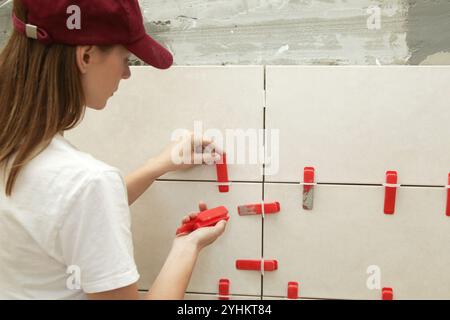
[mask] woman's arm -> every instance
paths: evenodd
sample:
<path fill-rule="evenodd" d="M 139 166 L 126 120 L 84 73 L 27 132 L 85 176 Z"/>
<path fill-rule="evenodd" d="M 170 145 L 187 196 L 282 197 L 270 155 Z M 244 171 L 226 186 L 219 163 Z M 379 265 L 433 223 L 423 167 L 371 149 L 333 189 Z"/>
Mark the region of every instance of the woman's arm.
<path fill-rule="evenodd" d="M 222 235 L 225 230 L 227 222 L 223 220 L 218 222 L 215 226 L 200 228 L 187 235 L 178 236 L 175 240 L 171 251 L 163 267 L 146 297 L 146 299 L 152 299 L 156 300 L 167 299 L 183 299 L 191 277 L 196 261 L 201 250 L 209 245 Z M 195 218 L 199 213 L 192 213 L 182 219 L 182 223 L 186 223 Z M 204 202 L 200 202 L 199 207 L 201 212 L 208 209 Z"/>
<path fill-rule="evenodd" d="M 162 269 L 153 284 L 149 292 L 145 295 L 144 299 L 153 300 L 176 300 L 183 299 L 191 277 L 196 261 L 201 250 L 212 243 L 224 233 L 226 225 L 226 221 L 221 221 L 212 227 L 201 228 L 187 235 L 178 236 L 174 241 L 172 248 L 166 261 Z M 89 299 L 106 300 L 114 299 L 129 300 L 139 299 L 138 287 L 135 283 L 126 287 L 120 288 L 115 290 L 87 295 Z M 197 216 L 197 213 L 192 213 L 182 219 L 182 223 L 186 223 Z M 207 210 L 206 204 L 202 202 L 199 204 L 200 211 Z"/>
<path fill-rule="evenodd" d="M 145 165 L 126 176 L 125 180 L 127 188 L 128 196 L 128 202 L 130 206 L 150 187 L 155 180 L 164 174 L 168 172 L 168 169 L 164 162 L 162 162 L 157 158 L 153 159 L 150 159 Z"/>
<path fill-rule="evenodd" d="M 149 292 L 144 297 L 144 299 L 153 300 L 179 300 L 183 299 L 187 287 L 199 252 L 199 250 L 195 244 L 186 242 L 175 242 L 161 271 Z M 109 291 L 91 294 L 87 294 L 88 298 L 92 300 L 136 300 L 140 299 L 137 283 L 125 287 Z"/>
<path fill-rule="evenodd" d="M 158 300 L 179 300 L 183 299 L 187 288 L 199 253 L 199 249 L 196 244 L 188 241 L 182 242 L 175 242 L 164 265 L 145 298 L 145 299 Z"/>
<path fill-rule="evenodd" d="M 127 187 L 129 205 L 131 205 L 149 188 L 156 179 L 168 172 L 172 171 L 188 169 L 194 166 L 194 159 L 200 157 L 200 164 L 215 164 L 220 158 L 221 149 L 208 139 L 204 139 L 197 141 L 192 133 L 188 133 L 177 141 L 171 143 L 161 154 L 154 158 L 149 160 L 145 165 L 128 175 L 125 179 Z M 188 159 L 190 162 L 175 163 L 181 159 Z M 190 156 L 184 158 L 183 152 L 190 152 Z M 209 152 L 204 153 L 204 148 L 208 148 Z"/>

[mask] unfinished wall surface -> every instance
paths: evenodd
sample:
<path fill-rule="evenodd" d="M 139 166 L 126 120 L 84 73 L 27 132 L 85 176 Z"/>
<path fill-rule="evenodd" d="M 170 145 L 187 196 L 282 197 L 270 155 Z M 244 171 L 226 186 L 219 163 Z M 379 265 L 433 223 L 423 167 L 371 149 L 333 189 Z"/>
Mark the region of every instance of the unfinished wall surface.
<path fill-rule="evenodd" d="M 411 55 L 410 64 L 450 64 L 450 0 L 410 0 L 407 27 L 408 31 L 406 40 L 410 49 Z"/>
<path fill-rule="evenodd" d="M 305 64 L 345 65 L 412 64 L 450 64 L 450 1 L 446 0 L 183 0 L 140 0 L 146 22 L 147 31 L 157 39 L 162 42 L 174 53 L 176 65 L 266 64 L 288 65 Z M 0 42 L 4 42 L 10 30 L 10 20 L 11 0 L 2 0 L 0 4 Z"/>

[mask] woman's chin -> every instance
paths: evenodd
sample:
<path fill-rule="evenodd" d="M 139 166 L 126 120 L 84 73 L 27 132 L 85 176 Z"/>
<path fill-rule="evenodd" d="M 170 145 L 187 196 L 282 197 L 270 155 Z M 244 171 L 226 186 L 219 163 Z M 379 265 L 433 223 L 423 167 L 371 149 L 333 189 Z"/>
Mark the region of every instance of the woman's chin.
<path fill-rule="evenodd" d="M 87 105 L 88 108 L 96 110 L 102 110 L 106 107 L 107 103 L 105 102 L 106 103 L 96 104 Z"/>

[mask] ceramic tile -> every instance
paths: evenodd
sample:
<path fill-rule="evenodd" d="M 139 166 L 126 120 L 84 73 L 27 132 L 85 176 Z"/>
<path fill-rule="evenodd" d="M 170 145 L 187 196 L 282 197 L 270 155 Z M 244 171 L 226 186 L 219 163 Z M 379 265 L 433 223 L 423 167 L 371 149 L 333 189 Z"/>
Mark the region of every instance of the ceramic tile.
<path fill-rule="evenodd" d="M 131 67 L 132 78 L 122 81 L 118 91 L 104 110 L 98 111 L 88 109 L 84 120 L 78 127 L 66 133 L 67 138 L 79 148 L 120 169 L 127 174 L 164 150 L 171 140 L 172 133 L 179 129 L 187 129 L 193 131 L 198 122 L 201 133 L 213 129 L 219 130 L 224 139 L 224 149 L 229 152 L 228 159 L 230 164 L 238 161 L 236 149 L 239 144 L 244 145 L 244 150 L 257 149 L 262 143 L 262 134 L 259 138 L 259 130 L 263 128 L 263 115 L 264 79 L 262 66 L 217 67 L 213 66 L 203 67 L 175 67 L 163 71 L 148 67 Z M 229 165 L 229 179 L 236 181 L 261 181 L 261 166 L 257 159 L 250 159 L 248 154 L 240 153 L 247 160 L 245 165 Z M 207 180 L 216 180 L 215 168 L 203 166 L 183 172 L 170 173 L 163 177 L 168 179 Z M 242 141 L 237 138 L 239 132 L 243 132 Z"/>
<path fill-rule="evenodd" d="M 380 299 L 380 290 L 368 290 L 367 283 L 370 275 L 367 271 L 369 266 L 374 266 L 381 276 L 379 284 L 383 287 L 393 287 L 395 299 L 450 299 L 448 288 L 450 277 L 447 270 L 450 259 L 447 246 L 450 240 L 450 220 L 445 214 L 445 190 L 441 188 L 401 188 L 397 190 L 396 209 L 393 215 L 383 214 L 384 187 L 375 187 L 320 185 L 315 188 L 313 211 L 303 210 L 301 199 L 301 186 L 293 184 L 265 184 L 265 201 L 276 200 L 281 203 L 281 212 L 276 215 L 266 216 L 264 223 L 264 259 L 278 259 L 279 269 L 274 272 L 266 272 L 264 278 L 264 295 L 275 296 L 285 296 L 288 281 L 297 281 L 300 286 L 300 297 L 307 297 L 341 299 Z"/>
<path fill-rule="evenodd" d="M 235 259 L 260 259 L 262 242 L 261 238 L 262 226 L 261 216 L 239 216 L 237 212 L 237 205 L 260 202 L 262 194 L 262 183 L 234 184 L 229 193 L 217 193 L 215 184 L 207 182 L 175 182 L 157 181 L 132 207 L 132 227 L 136 261 L 141 277 L 139 284 L 139 289 L 148 289 L 158 274 L 169 252 L 177 228 L 180 224 L 182 217 L 190 212 L 198 211 L 197 205 L 200 200 L 205 200 L 210 208 L 222 205 L 228 207 L 230 218 L 225 233 L 214 243 L 201 252 L 187 291 L 208 294 L 217 294 L 219 279 L 226 278 L 230 280 L 230 294 L 245 295 L 261 295 L 261 277 L 260 272 L 235 270 Z"/>
<path fill-rule="evenodd" d="M 266 177 L 266 181 L 283 182 L 301 181 L 304 166 L 315 166 L 317 181 L 335 183 L 384 183 L 386 170 L 398 170 L 399 183 L 410 185 L 445 185 L 450 168 L 450 133 L 449 129 L 450 117 L 449 107 L 450 95 L 450 67 L 304 67 L 268 66 L 267 71 L 267 97 L 266 128 L 280 130 L 279 169 Z"/>

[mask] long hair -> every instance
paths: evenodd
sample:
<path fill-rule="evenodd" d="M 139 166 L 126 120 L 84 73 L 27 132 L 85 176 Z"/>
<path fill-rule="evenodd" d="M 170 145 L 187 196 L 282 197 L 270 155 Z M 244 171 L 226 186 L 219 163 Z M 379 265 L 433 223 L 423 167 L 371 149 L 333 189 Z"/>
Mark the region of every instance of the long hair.
<path fill-rule="evenodd" d="M 6 45 L 0 54 L 0 169 L 4 169 L 5 175 L 4 180 L 7 172 L 6 196 L 11 196 L 15 182 L 20 172 L 25 165 L 49 145 L 52 139 L 56 134 L 73 128 L 83 119 L 85 110 L 85 99 L 81 82 L 81 75 L 76 62 L 76 47 L 56 44 L 47 46 L 14 30 Z M 27 23 L 27 14 L 19 0 L 14 0 L 13 10 L 18 18 Z"/>

